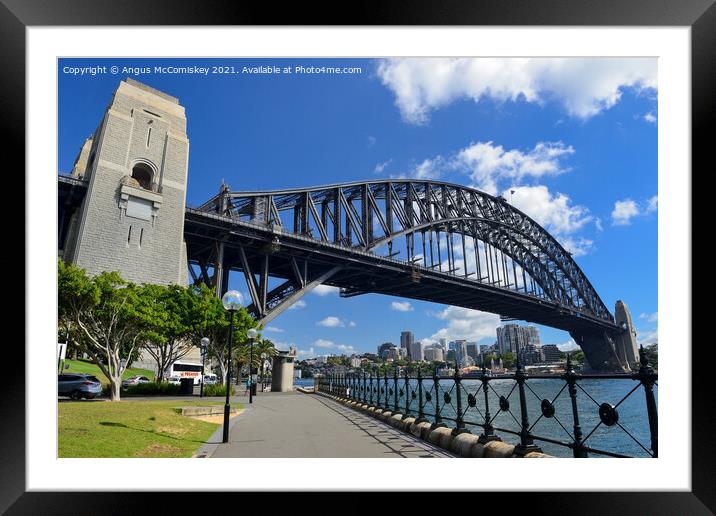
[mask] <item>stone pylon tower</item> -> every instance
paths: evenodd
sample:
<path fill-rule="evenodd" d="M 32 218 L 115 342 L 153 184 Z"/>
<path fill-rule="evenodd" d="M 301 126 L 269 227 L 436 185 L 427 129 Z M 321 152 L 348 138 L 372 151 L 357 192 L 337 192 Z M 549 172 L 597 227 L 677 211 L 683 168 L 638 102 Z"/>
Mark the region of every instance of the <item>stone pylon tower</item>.
<path fill-rule="evenodd" d="M 186 133 L 186 112 L 177 99 L 127 77 L 119 85 L 99 126 L 93 135 L 85 141 L 72 170 L 72 176 L 88 181 L 88 189 L 82 205 L 69 230 L 64 255 L 65 261 L 75 263 L 92 275 L 107 271 L 118 271 L 124 279 L 137 283 L 187 284 L 187 267 L 186 248 L 183 237 L 187 179 L 189 142 Z"/>
<path fill-rule="evenodd" d="M 639 354 L 635 329 L 633 325 L 631 314 L 626 305 L 623 301 L 618 300 L 615 305 L 615 321 L 622 329 L 622 333 L 618 336 L 616 344 L 616 350 L 620 359 L 625 365 L 630 366 L 639 361 Z"/>

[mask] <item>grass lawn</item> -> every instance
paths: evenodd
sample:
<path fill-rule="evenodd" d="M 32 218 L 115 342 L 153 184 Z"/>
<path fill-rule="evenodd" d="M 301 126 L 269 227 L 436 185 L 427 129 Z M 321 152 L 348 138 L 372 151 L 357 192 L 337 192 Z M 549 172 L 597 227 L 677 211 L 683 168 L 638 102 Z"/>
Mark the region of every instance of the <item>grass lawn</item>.
<path fill-rule="evenodd" d="M 92 402 L 86 403 L 58 403 L 58 454 L 59 458 L 78 457 L 92 458 L 107 457 L 177 457 L 182 458 L 191 457 L 207 440 L 220 425 L 180 415 L 176 407 L 196 405 L 223 405 L 222 401 L 174 400 L 147 401 Z M 232 407 L 243 408 L 239 403 Z"/>
<path fill-rule="evenodd" d="M 90 374 L 96 376 L 102 384 L 109 385 L 109 380 L 102 372 L 98 366 L 89 361 L 83 360 L 78 360 L 66 359 L 65 364 L 71 366 L 63 372 L 70 373 L 77 373 Z M 150 370 L 134 368 L 128 368 L 123 373 L 122 378 L 125 379 L 132 376 L 141 375 L 148 377 L 151 381 L 155 376 L 155 372 Z"/>

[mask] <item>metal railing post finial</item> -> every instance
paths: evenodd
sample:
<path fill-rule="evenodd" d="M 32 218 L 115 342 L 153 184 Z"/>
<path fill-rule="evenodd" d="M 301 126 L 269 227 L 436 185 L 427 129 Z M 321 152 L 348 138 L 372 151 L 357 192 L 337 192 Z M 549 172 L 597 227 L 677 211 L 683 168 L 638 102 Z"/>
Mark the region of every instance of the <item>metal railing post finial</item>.
<path fill-rule="evenodd" d="M 521 420 L 520 439 L 520 444 L 515 447 L 515 454 L 519 456 L 523 456 L 528 453 L 533 452 L 542 452 L 541 448 L 535 445 L 532 437 L 529 431 L 529 420 L 526 403 L 526 399 L 524 385 L 527 377 L 520 359 L 520 353 L 518 348 L 516 359 L 516 368 L 515 379 L 518 385 L 518 390 L 520 405 Z"/>
<path fill-rule="evenodd" d="M 429 422 L 425 417 L 423 403 L 423 387 L 422 382 L 423 380 L 420 366 L 418 369 L 417 377 L 418 395 L 418 416 L 415 422 L 417 424 L 425 422 Z"/>
<path fill-rule="evenodd" d="M 456 394 L 456 426 L 453 430 L 451 435 L 455 436 L 464 433 L 471 433 L 465 426 L 462 413 L 461 378 L 458 361 L 456 359 L 455 366 L 454 378 Z"/>
<path fill-rule="evenodd" d="M 649 364 L 643 345 L 640 345 L 639 353 L 640 361 L 640 365 L 638 375 L 640 381 L 644 387 L 651 440 L 651 447 L 654 459 L 658 457 L 658 414 L 653 387 L 656 382 L 656 376 L 652 368 Z"/>
<path fill-rule="evenodd" d="M 484 444 L 491 441 L 501 441 L 501 438 L 494 434 L 494 428 L 492 424 L 489 408 L 489 399 L 488 392 L 489 388 L 488 383 L 489 381 L 485 365 L 483 359 L 481 380 L 485 403 L 485 410 L 483 432 L 479 437 L 479 443 Z"/>
<path fill-rule="evenodd" d="M 435 367 L 433 377 L 434 392 L 435 402 L 435 420 L 431 426 L 431 430 L 437 428 L 442 427 L 446 427 L 442 420 L 440 412 L 439 389 L 439 382 L 438 369 L 439 368 Z"/>
<path fill-rule="evenodd" d="M 571 353 L 567 353 L 566 369 L 564 378 L 568 385 L 568 392 L 570 397 L 573 419 L 573 431 L 574 435 L 573 450 L 573 456 L 576 458 L 584 458 L 588 457 L 588 453 L 584 450 L 582 442 L 583 433 L 582 432 L 579 417 L 577 401 L 577 390 L 576 385 L 577 375 L 572 366 L 571 357 Z"/>

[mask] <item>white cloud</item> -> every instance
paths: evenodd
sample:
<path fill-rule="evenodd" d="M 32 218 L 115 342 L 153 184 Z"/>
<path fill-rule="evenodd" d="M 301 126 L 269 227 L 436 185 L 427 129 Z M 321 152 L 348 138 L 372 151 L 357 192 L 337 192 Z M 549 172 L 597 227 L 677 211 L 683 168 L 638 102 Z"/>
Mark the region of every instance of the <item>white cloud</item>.
<path fill-rule="evenodd" d="M 569 115 L 581 119 L 587 119 L 615 105 L 620 99 L 624 87 L 633 87 L 638 90 L 657 87 L 657 60 L 653 58 L 393 58 L 379 61 L 377 72 L 383 84 L 393 92 L 396 104 L 406 122 L 417 124 L 427 123 L 431 111 L 462 99 L 470 99 L 476 102 L 488 98 L 498 101 L 522 101 L 541 104 L 551 100 L 558 101 Z"/>
<path fill-rule="evenodd" d="M 630 199 L 626 199 L 622 201 L 616 201 L 611 216 L 613 225 L 628 225 L 631 223 L 631 219 L 639 214 L 639 210 L 636 202 Z"/>
<path fill-rule="evenodd" d="M 646 345 L 651 344 L 658 342 L 658 329 L 655 329 L 642 332 L 637 332 L 637 340 L 638 344 L 646 346 Z"/>
<path fill-rule="evenodd" d="M 557 347 L 559 350 L 565 352 L 572 351 L 580 349 L 579 347 L 573 339 L 570 339 L 570 340 L 562 344 L 558 344 Z"/>
<path fill-rule="evenodd" d="M 291 310 L 303 308 L 306 306 L 306 302 L 302 300 L 298 300 L 287 309 Z"/>
<path fill-rule="evenodd" d="M 312 291 L 312 293 L 320 296 L 324 296 L 333 294 L 337 294 L 340 288 L 322 284 L 315 287 Z"/>
<path fill-rule="evenodd" d="M 391 309 L 397 311 L 404 312 L 408 312 L 413 311 L 413 307 L 412 307 L 411 303 L 406 301 L 407 302 L 391 302 Z"/>
<path fill-rule="evenodd" d="M 656 115 L 652 112 L 651 111 L 647 113 L 643 116 L 643 118 L 644 120 L 650 123 L 656 123 L 657 121 Z"/>
<path fill-rule="evenodd" d="M 380 163 L 379 163 L 375 166 L 374 171 L 375 174 L 382 174 L 386 168 L 392 161 L 392 159 L 390 159 L 384 162 Z"/>
<path fill-rule="evenodd" d="M 603 227 L 602 222 L 600 218 L 596 218 L 595 223 L 595 225 L 598 231 L 602 232 L 603 231 Z"/>
<path fill-rule="evenodd" d="M 282 329 L 277 327 L 269 326 L 265 328 L 264 329 L 265 332 L 276 333 L 282 333 L 285 331 Z"/>
<path fill-rule="evenodd" d="M 347 325 L 349 327 L 355 327 L 358 325 L 353 321 L 349 321 Z"/>
<path fill-rule="evenodd" d="M 377 141 L 376 137 L 372 136 L 368 136 L 367 143 L 368 147 L 369 147 L 373 146 L 376 142 Z"/>
<path fill-rule="evenodd" d="M 332 341 L 324 339 L 316 339 L 312 345 L 319 348 L 331 349 L 343 352 L 344 353 L 355 353 L 353 346 L 341 344 L 337 344 Z"/>
<path fill-rule="evenodd" d="M 310 349 L 305 350 L 301 349 L 297 349 L 297 357 L 300 358 L 312 358 L 316 356 L 316 354 L 313 347 L 308 348 Z"/>
<path fill-rule="evenodd" d="M 345 324 L 337 317 L 333 316 L 329 316 L 318 322 L 317 321 L 316 325 L 327 327 L 341 327 Z"/>
<path fill-rule="evenodd" d="M 644 319 L 648 321 L 649 322 L 658 322 L 658 312 L 654 312 L 652 313 L 642 313 L 639 315 L 639 319 Z"/>
<path fill-rule="evenodd" d="M 645 213 L 648 214 L 656 211 L 658 207 L 658 196 L 656 195 L 648 199 L 646 203 Z"/>
<path fill-rule="evenodd" d="M 504 192 L 505 198 L 509 198 L 512 205 L 524 212 L 549 231 L 559 235 L 564 235 L 573 233 L 580 229 L 592 219 L 588 209 L 583 206 L 571 204 L 570 198 L 561 193 L 552 194 L 546 186 L 540 185 L 538 186 L 528 186 L 514 187 Z M 514 191 L 510 198 L 509 191 Z"/>
<path fill-rule="evenodd" d="M 578 257 L 586 255 L 592 250 L 594 242 L 589 239 L 581 237 L 576 238 L 572 237 L 564 237 L 559 239 L 560 243 L 567 251 L 571 253 L 573 257 Z"/>
<path fill-rule="evenodd" d="M 472 341 L 477 341 L 484 338 L 496 340 L 496 329 L 500 324 L 499 315 L 488 313 L 455 306 L 451 306 L 434 315 L 439 319 L 447 322 L 447 326 L 440 329 L 429 338 L 428 341 L 434 342 L 441 338 L 445 338 L 449 340 L 460 339 L 464 339 Z"/>
<path fill-rule="evenodd" d="M 561 159 L 575 152 L 572 146 L 565 146 L 563 142 L 538 142 L 534 148 L 525 152 L 518 149 L 505 150 L 501 145 L 494 145 L 492 141 L 473 143 L 467 147 L 460 150 L 454 160 L 454 165 L 457 169 L 467 173 L 477 188 L 495 196 L 502 183 L 506 181 L 512 184 L 519 182 L 528 177 L 538 178 L 547 175 L 552 176 L 560 174 L 569 170 L 560 163 Z"/>

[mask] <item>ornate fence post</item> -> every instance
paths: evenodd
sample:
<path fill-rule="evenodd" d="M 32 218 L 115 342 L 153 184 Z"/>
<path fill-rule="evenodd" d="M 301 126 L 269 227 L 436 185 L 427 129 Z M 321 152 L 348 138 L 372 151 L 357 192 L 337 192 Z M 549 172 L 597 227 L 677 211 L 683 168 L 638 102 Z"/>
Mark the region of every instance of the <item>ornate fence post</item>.
<path fill-rule="evenodd" d="M 491 417 L 489 409 L 489 398 L 488 394 L 489 386 L 489 380 L 484 362 L 482 363 L 482 373 L 481 380 L 483 388 L 485 404 L 485 423 L 483 428 L 483 432 L 479 437 L 479 442 L 482 444 L 492 441 L 501 441 L 501 438 L 494 434 L 494 428 L 491 422 Z"/>
<path fill-rule="evenodd" d="M 440 412 L 439 389 L 439 381 L 438 370 L 435 366 L 433 377 L 434 390 L 435 402 L 435 422 L 431 426 L 431 430 L 437 428 L 446 426 L 442 421 Z"/>
<path fill-rule="evenodd" d="M 362 394 L 362 401 L 365 405 L 367 397 L 366 391 L 367 387 L 367 380 L 366 376 L 367 376 L 365 371 L 363 371 L 362 374 L 363 385 Z"/>
<path fill-rule="evenodd" d="M 456 359 L 455 366 L 454 380 L 456 393 L 456 427 L 452 431 L 453 436 L 463 433 L 469 433 L 469 430 L 465 426 L 462 417 L 461 383 L 461 377 L 459 371 L 459 366 Z"/>
<path fill-rule="evenodd" d="M 423 390 L 421 368 L 419 365 L 417 375 L 418 397 L 418 416 L 415 422 L 417 424 L 425 422 L 429 422 L 425 417 L 423 406 Z"/>
<path fill-rule="evenodd" d="M 410 402 L 411 398 L 410 394 L 409 375 L 409 371 L 407 366 L 405 372 L 405 395 L 406 399 L 405 404 L 405 411 L 402 416 L 402 420 L 408 418 L 410 414 Z"/>
<path fill-rule="evenodd" d="M 524 385 L 527 376 L 524 372 L 524 368 L 519 359 L 520 354 L 518 350 L 517 355 L 515 379 L 517 380 L 520 405 L 521 419 L 520 444 L 515 447 L 515 454 L 521 456 L 534 451 L 541 452 L 540 448 L 534 444 L 532 437 L 529 431 L 529 420 L 526 403 L 526 399 Z"/>
<path fill-rule="evenodd" d="M 568 385 L 568 392 L 570 397 L 573 417 L 573 431 L 574 435 L 573 452 L 573 456 L 576 458 L 584 458 L 588 457 L 587 451 L 583 449 L 582 438 L 583 436 L 579 418 L 577 400 L 577 390 L 576 385 L 577 375 L 572 367 L 571 358 L 571 354 L 568 353 L 564 378 Z"/>
<path fill-rule="evenodd" d="M 389 395 L 388 391 L 389 391 L 388 383 L 387 366 L 384 369 L 384 378 L 385 400 L 385 410 L 389 410 Z"/>
<path fill-rule="evenodd" d="M 373 406 L 373 377 L 373 373 L 372 368 L 369 373 L 369 406 Z"/>
<path fill-rule="evenodd" d="M 654 458 L 658 458 L 658 414 L 657 407 L 653 390 L 653 386 L 656 382 L 657 377 L 650 365 L 646 356 L 644 348 L 640 345 L 639 353 L 640 359 L 640 366 L 638 376 L 644 388 L 650 432 L 651 446 Z"/>
<path fill-rule="evenodd" d="M 398 370 L 397 365 L 394 371 L 394 407 L 393 414 L 398 413 L 399 409 L 398 404 Z"/>

